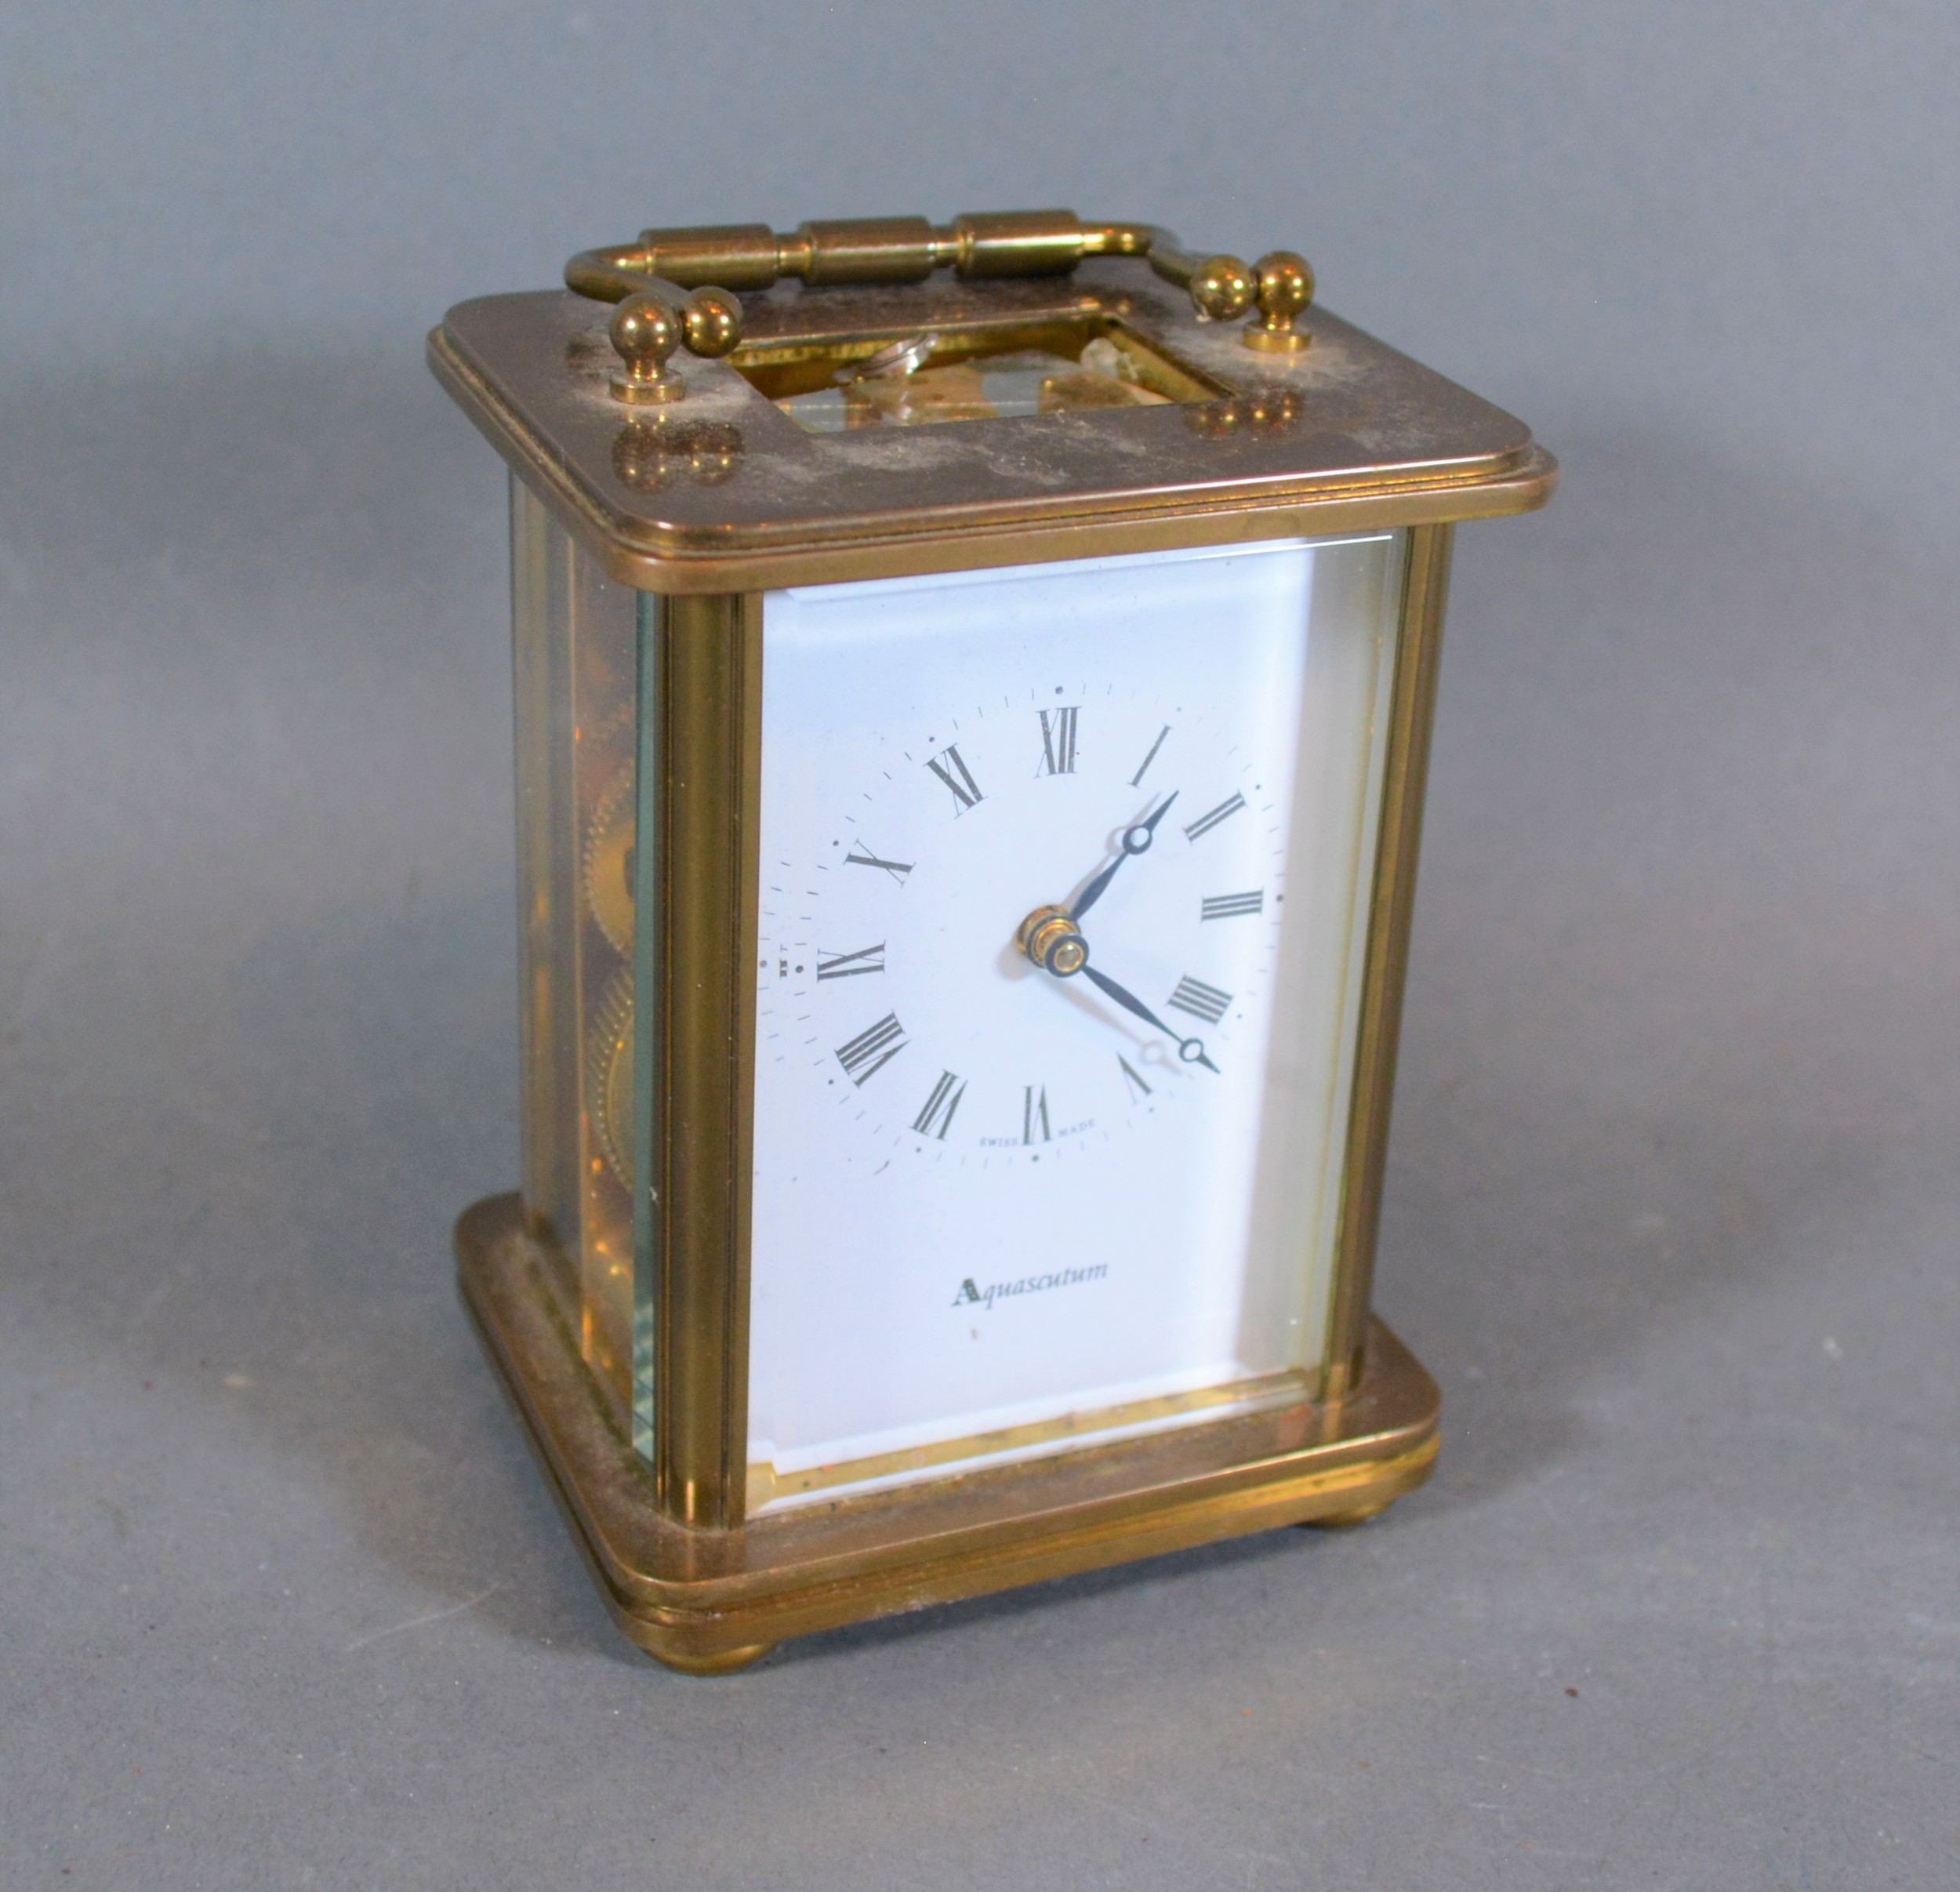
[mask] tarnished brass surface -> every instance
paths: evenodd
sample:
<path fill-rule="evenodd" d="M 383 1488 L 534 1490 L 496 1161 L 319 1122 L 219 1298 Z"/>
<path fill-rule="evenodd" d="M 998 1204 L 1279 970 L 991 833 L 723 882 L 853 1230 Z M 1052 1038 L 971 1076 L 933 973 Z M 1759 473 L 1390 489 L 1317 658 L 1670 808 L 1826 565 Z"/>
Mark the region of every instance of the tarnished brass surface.
<path fill-rule="evenodd" d="M 509 1195 L 480 1202 L 458 1222 L 456 1242 L 463 1291 L 522 1414 L 615 1619 L 634 1643 L 674 1665 L 712 1673 L 786 1637 L 1259 1530 L 1370 1510 L 1419 1486 L 1434 1464 L 1439 1398 L 1434 1382 L 1386 1327 L 1374 1326 L 1366 1375 L 1339 1406 L 1304 1404 L 1112 1445 L 789 1511 L 724 1530 L 692 1530 L 675 1521 L 656 1498 L 655 1479 L 633 1454 L 622 1406 L 579 1360 L 576 1344 L 546 1288 L 543 1252 L 526 1232 L 518 1198 Z"/>
<path fill-rule="evenodd" d="M 669 358 L 688 389 L 683 412 L 724 428 L 726 478 L 629 481 L 647 456 L 615 452 L 626 417 L 606 391 L 614 363 L 603 310 L 568 292 L 492 297 L 459 306 L 430 340 L 434 370 L 546 506 L 620 581 L 661 593 L 724 592 L 1291 536 L 1312 536 L 1528 510 L 1548 497 L 1555 469 L 1520 422 L 1313 306 L 1294 325 L 1313 344 L 1298 352 L 1261 355 L 1240 345 L 1237 328 L 1201 319 L 1137 255 L 1087 260 L 1071 274 L 983 281 L 942 274 L 913 285 L 777 289 L 742 296 L 743 359 L 847 343 L 868 356 L 892 341 L 931 332 L 949 343 L 999 329 L 1131 334 L 1214 398 L 1202 401 L 1163 389 L 1176 404 L 973 421 L 956 427 L 813 434 L 798 427 L 728 361 Z M 1238 413 L 1266 416 L 1264 425 L 1225 424 Z"/>
<path fill-rule="evenodd" d="M 742 438 L 737 429 L 714 421 L 700 421 L 666 414 L 636 418 L 621 427 L 613 442 L 613 467 L 623 485 L 637 493 L 653 493 L 683 478 L 706 488 L 724 484 L 739 470 Z"/>

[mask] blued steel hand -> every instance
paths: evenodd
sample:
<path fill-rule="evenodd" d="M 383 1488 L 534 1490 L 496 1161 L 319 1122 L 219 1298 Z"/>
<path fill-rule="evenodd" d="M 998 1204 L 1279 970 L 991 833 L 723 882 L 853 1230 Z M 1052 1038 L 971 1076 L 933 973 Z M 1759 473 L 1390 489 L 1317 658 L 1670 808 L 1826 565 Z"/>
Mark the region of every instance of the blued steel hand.
<path fill-rule="evenodd" d="M 1091 964 L 1084 964 L 1080 971 L 1112 1000 L 1178 1042 L 1180 1058 L 1185 1062 L 1198 1063 L 1217 1074 L 1218 1068 L 1207 1055 L 1203 1040 L 1196 1037 L 1180 1038 L 1176 1032 L 1128 990 Z"/>
<path fill-rule="evenodd" d="M 1178 796 L 1174 790 L 1146 820 L 1127 828 L 1121 837 L 1120 852 L 1086 886 L 1080 895 L 1069 910 L 1069 918 L 1077 921 L 1097 902 L 1127 858 L 1147 851 L 1153 841 L 1155 827 Z"/>

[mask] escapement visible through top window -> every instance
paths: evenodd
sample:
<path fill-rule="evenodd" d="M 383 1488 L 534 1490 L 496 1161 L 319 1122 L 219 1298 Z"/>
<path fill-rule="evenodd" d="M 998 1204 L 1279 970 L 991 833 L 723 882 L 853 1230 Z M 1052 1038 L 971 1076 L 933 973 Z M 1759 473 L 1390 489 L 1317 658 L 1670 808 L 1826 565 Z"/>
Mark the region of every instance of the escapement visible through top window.
<path fill-rule="evenodd" d="M 1089 318 L 760 344 L 739 349 L 731 361 L 750 383 L 809 432 L 830 433 L 849 429 L 1012 418 L 1040 414 L 1127 409 L 1209 400 L 1229 391 L 1196 369 L 1174 359 L 1112 318 Z"/>

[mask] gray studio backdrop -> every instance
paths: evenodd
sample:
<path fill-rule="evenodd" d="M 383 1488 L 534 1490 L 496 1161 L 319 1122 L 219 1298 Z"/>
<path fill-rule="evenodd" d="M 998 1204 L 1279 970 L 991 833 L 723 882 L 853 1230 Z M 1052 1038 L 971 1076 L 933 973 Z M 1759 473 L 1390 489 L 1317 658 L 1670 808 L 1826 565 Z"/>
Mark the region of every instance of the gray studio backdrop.
<path fill-rule="evenodd" d="M 753 5 L 13 4 L 0 46 L 0 1878 L 9 1887 L 1934 1887 L 1960 1850 L 1957 1413 L 1956 585 L 1960 16 L 1950 5 Z M 1461 535 L 1380 1271 L 1379 1302 L 1445 1384 L 1446 1456 L 1433 1484 L 1359 1534 L 1279 1535 L 797 1644 L 734 1681 L 693 1684 L 645 1665 L 609 1629 L 467 1330 L 449 1282 L 449 1217 L 516 1177 L 513 892 L 501 474 L 419 366 L 422 333 L 456 299 L 553 281 L 566 254 L 647 223 L 1050 205 L 1165 221 L 1207 247 L 1305 249 L 1330 305 L 1528 418 L 1567 470 L 1551 511 Z"/>

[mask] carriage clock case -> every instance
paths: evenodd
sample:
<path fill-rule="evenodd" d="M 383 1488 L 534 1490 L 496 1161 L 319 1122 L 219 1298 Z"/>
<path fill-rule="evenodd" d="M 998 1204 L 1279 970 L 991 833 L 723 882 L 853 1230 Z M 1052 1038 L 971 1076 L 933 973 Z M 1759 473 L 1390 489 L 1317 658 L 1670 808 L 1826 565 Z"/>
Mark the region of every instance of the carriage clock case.
<path fill-rule="evenodd" d="M 1438 1451 L 1438 1389 L 1369 1304 L 1452 529 L 1544 503 L 1555 469 L 1522 423 L 1320 309 L 1303 258 L 1196 253 L 1163 229 L 1057 211 L 668 230 L 572 259 L 564 289 L 463 303 L 430 338 L 434 372 L 510 465 L 521 961 L 522 1187 L 469 1208 L 456 1231 L 463 1291 L 615 1620 L 635 1643 L 684 1672 L 730 1672 L 789 1636 L 1279 1525 L 1359 1523 L 1424 1481 Z"/>

